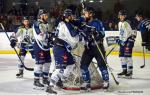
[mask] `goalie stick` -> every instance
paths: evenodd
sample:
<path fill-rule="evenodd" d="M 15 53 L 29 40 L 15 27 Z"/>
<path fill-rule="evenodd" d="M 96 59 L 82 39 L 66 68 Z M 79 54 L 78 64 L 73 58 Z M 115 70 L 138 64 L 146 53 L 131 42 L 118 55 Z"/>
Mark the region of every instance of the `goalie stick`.
<path fill-rule="evenodd" d="M 24 65 L 24 63 L 20 57 L 15 47 L 13 48 L 19 59 L 25 69 L 29 71 L 33 71 L 35 69 L 33 68 L 29 68 Z M 6 31 L 5 30 L 5 29 L 2 23 L 0 23 L 2 29 L 5 33 L 10 43 L 10 39 Z"/>

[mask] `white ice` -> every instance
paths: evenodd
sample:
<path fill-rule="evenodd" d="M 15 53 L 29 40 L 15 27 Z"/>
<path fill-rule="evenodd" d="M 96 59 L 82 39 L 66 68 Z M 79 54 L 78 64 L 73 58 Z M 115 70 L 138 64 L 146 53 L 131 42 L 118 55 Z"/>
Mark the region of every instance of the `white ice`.
<path fill-rule="evenodd" d="M 146 57 L 146 64 L 145 68 L 141 69 L 140 67 L 143 63 L 143 58 L 141 57 L 133 57 L 134 65 L 133 79 L 123 79 L 117 78 L 117 79 L 120 83 L 119 87 L 115 84 L 110 74 L 110 85 L 109 92 L 106 92 L 101 89 L 99 90 L 92 90 L 91 92 L 85 93 L 81 93 L 78 91 L 69 91 L 61 90 L 57 93 L 60 95 L 150 95 L 150 57 Z M 18 72 L 17 67 L 18 59 L 16 55 L 6 55 L 2 54 L 1 56 L 0 54 L 0 95 L 46 95 L 48 94 L 44 92 L 46 91 L 40 90 L 34 90 L 33 87 L 33 72 L 29 71 L 25 71 L 24 74 L 24 78 L 20 79 L 16 78 L 15 74 Z M 116 76 L 117 72 L 121 72 L 121 67 L 119 57 L 114 55 L 110 55 L 108 58 L 108 62 L 110 66 L 114 69 L 113 72 L 116 78 Z M 30 57 L 30 55 L 27 55 L 27 58 L 25 59 L 27 67 L 28 66 L 33 67 L 34 63 L 34 62 Z"/>

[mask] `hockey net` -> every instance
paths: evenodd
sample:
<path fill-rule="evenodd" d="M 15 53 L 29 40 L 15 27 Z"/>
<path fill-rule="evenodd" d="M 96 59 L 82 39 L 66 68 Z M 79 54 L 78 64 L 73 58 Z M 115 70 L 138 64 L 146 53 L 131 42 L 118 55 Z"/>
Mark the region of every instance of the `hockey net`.
<path fill-rule="evenodd" d="M 76 60 L 76 65 L 73 71 L 68 78 L 68 80 L 64 83 L 63 84 L 65 88 L 65 90 L 80 90 L 80 86 L 82 82 L 83 82 L 81 78 L 80 65 L 81 56 L 83 52 L 84 48 L 84 46 L 80 44 L 78 44 L 78 47 L 74 50 L 73 50 L 72 54 L 73 54 Z M 102 86 L 102 81 L 99 71 L 97 67 L 97 63 L 93 62 L 92 61 L 89 67 L 90 74 L 91 80 L 91 89 L 100 89 Z"/>

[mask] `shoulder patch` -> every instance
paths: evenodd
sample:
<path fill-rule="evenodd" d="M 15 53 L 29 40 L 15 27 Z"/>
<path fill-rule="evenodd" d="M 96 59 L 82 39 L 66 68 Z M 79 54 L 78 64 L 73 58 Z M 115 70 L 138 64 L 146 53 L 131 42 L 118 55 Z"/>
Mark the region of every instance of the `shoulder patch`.
<path fill-rule="evenodd" d="M 18 29 L 24 28 L 24 26 L 19 26 Z"/>
<path fill-rule="evenodd" d="M 127 28 L 128 28 L 129 24 L 129 23 L 125 21 L 124 23 L 124 27 Z"/>

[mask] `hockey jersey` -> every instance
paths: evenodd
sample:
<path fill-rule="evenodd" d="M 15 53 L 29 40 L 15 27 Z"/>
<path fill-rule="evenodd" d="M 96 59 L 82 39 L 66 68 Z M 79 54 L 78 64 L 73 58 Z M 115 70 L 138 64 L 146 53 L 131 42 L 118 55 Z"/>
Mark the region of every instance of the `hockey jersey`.
<path fill-rule="evenodd" d="M 69 22 L 63 22 L 63 21 L 59 23 L 57 28 L 58 32 L 58 38 L 64 41 L 72 48 L 74 48 L 77 44 L 79 41 L 79 36 L 77 30 L 74 29 L 73 25 Z"/>
<path fill-rule="evenodd" d="M 17 27 L 19 28 L 14 32 L 10 38 L 10 40 L 13 39 L 18 39 L 19 41 L 18 47 L 20 48 L 29 49 L 27 50 L 33 49 L 32 46 L 34 42 L 33 33 L 33 31 L 31 27 L 27 28 L 23 27 L 25 26 L 19 26 L 21 27 Z"/>
<path fill-rule="evenodd" d="M 49 38 L 50 28 L 48 23 L 44 23 L 40 21 L 38 21 L 34 23 L 33 26 L 33 35 L 36 42 L 41 49 L 46 51 L 50 49 L 49 44 Z"/>
<path fill-rule="evenodd" d="M 148 32 L 149 31 L 150 33 L 150 20 L 149 19 L 145 19 L 143 20 L 139 23 L 138 28 L 141 32 Z"/>
<path fill-rule="evenodd" d="M 127 39 L 131 36 L 133 32 L 131 27 L 129 23 L 126 21 L 122 21 L 124 22 L 119 22 L 118 26 L 120 34 L 120 40 L 123 42 L 127 41 Z"/>

